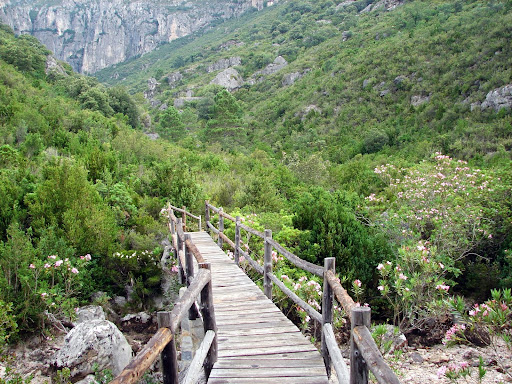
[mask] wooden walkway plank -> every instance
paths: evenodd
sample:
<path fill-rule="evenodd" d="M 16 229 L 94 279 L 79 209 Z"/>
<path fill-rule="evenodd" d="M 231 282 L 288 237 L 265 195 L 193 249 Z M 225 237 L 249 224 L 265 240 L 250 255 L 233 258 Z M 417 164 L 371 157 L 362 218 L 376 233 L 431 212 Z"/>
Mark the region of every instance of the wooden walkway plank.
<path fill-rule="evenodd" d="M 271 383 L 288 384 L 324 384 L 328 383 L 324 365 L 320 353 L 298 329 L 263 293 L 261 289 L 217 246 L 206 232 L 195 232 L 190 234 L 193 242 L 199 250 L 206 262 L 211 263 L 214 307 L 218 330 L 218 361 L 214 366 L 208 382 L 212 384 L 244 383 L 259 384 Z"/>

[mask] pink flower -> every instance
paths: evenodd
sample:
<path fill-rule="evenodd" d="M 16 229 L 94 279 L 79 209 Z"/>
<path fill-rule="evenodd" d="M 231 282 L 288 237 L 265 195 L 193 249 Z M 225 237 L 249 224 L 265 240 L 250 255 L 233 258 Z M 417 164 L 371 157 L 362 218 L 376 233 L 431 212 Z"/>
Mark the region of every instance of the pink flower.
<path fill-rule="evenodd" d="M 177 273 L 178 271 L 179 270 L 177 266 L 173 266 L 171 269 L 172 272 Z"/>
<path fill-rule="evenodd" d="M 45 263 L 44 268 L 48 269 L 49 267 L 50 269 L 51 265 L 47 263 Z"/>
<path fill-rule="evenodd" d="M 55 259 L 58 257 L 55 255 L 51 255 L 47 257 L 50 259 Z"/>
<path fill-rule="evenodd" d="M 439 267 L 442 269 L 446 268 L 445 267 L 443 263 L 439 263 Z"/>
<path fill-rule="evenodd" d="M 353 284 L 358 287 L 361 287 L 362 286 L 362 282 L 358 279 L 354 280 Z"/>
<path fill-rule="evenodd" d="M 42 293 L 41 294 L 42 299 L 43 298 L 47 296 L 47 294 L 48 293 L 44 292 Z"/>
<path fill-rule="evenodd" d="M 447 367 L 445 366 L 443 366 L 439 368 L 437 372 L 437 375 L 439 379 L 445 376 L 447 369 Z"/>
<path fill-rule="evenodd" d="M 438 284 L 436 287 L 436 289 L 446 291 L 444 292 L 448 292 L 448 291 L 450 287 L 450 286 L 442 284 Z"/>
<path fill-rule="evenodd" d="M 74 274 L 78 274 L 79 272 L 77 268 L 73 267 L 71 270 L 72 273 Z"/>
<path fill-rule="evenodd" d="M 381 285 L 377 287 L 378 290 L 383 291 L 384 290 L 384 286 Z"/>
<path fill-rule="evenodd" d="M 408 278 L 407 276 L 402 273 L 400 273 L 399 278 L 403 280 L 407 280 Z"/>
<path fill-rule="evenodd" d="M 85 260 L 88 261 L 92 260 L 91 259 L 91 255 L 90 254 L 86 254 L 85 256 Z"/>
<path fill-rule="evenodd" d="M 59 267 L 61 264 L 62 266 L 63 260 L 58 260 L 55 264 L 56 267 Z"/>
<path fill-rule="evenodd" d="M 377 267 L 378 270 L 382 270 L 384 267 L 384 266 L 381 262 Z"/>
<path fill-rule="evenodd" d="M 284 280 L 289 280 L 289 277 L 288 276 L 283 274 L 282 276 L 281 274 L 281 279 Z"/>
<path fill-rule="evenodd" d="M 31 269 L 35 269 L 36 268 L 34 264 L 30 264 L 29 267 Z"/>

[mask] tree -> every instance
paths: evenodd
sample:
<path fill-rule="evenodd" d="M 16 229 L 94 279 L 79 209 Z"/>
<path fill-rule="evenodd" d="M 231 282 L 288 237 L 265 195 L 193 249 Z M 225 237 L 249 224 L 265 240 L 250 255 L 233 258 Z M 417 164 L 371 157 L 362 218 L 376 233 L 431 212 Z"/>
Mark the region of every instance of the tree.
<path fill-rule="evenodd" d="M 227 144 L 233 141 L 240 141 L 244 133 L 245 125 L 242 119 L 243 112 L 237 100 L 225 89 L 224 89 L 217 93 L 214 99 L 213 114 L 213 118 L 207 122 L 207 132 L 209 140 L 219 141 L 222 143 Z"/>
<path fill-rule="evenodd" d="M 186 133 L 185 125 L 182 120 L 180 114 L 176 108 L 170 105 L 165 111 L 160 114 L 160 126 L 159 133 L 163 136 L 177 141 L 185 137 Z"/>

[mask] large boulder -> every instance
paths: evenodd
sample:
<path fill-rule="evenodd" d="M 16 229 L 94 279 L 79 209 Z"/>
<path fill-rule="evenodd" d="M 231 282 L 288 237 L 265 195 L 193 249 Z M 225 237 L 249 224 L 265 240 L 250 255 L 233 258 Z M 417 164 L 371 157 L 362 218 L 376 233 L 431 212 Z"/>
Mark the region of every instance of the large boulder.
<path fill-rule="evenodd" d="M 510 109 L 512 108 L 512 84 L 508 84 L 500 88 L 495 89 L 491 91 L 486 95 L 486 99 L 481 105 L 482 109 L 492 108 L 497 112 L 503 108 Z"/>
<path fill-rule="evenodd" d="M 115 376 L 119 374 L 129 362 L 132 356 L 132 350 L 125 337 L 112 322 L 105 320 L 91 320 L 80 323 L 69 332 L 66 337 L 63 346 L 56 354 L 53 364 L 58 369 L 65 367 L 70 368 L 72 377 L 77 378 L 82 378 L 94 372 L 93 366 L 97 365 L 98 370 L 110 369 Z"/>
<path fill-rule="evenodd" d="M 211 84 L 217 84 L 222 86 L 229 90 L 233 90 L 238 88 L 243 85 L 243 79 L 239 72 L 233 68 L 228 68 L 218 74 L 211 82 Z"/>

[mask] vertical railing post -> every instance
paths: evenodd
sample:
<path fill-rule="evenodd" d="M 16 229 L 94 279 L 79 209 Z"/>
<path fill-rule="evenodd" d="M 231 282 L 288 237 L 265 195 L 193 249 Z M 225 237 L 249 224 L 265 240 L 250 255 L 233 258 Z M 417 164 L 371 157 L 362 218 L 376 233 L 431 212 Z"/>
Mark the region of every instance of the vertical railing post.
<path fill-rule="evenodd" d="M 205 200 L 205 228 L 207 233 L 210 234 L 210 229 L 208 225 L 208 224 L 210 221 L 210 214 L 209 201 L 207 200 Z"/>
<path fill-rule="evenodd" d="M 351 312 L 351 330 L 350 353 L 350 384 L 367 384 L 368 382 L 369 369 L 354 340 L 354 327 L 363 325 L 369 328 L 371 320 L 371 311 L 369 307 L 354 307 Z"/>
<path fill-rule="evenodd" d="M 218 351 L 217 338 L 217 330 L 213 302 L 212 282 L 210 277 L 210 281 L 206 285 L 201 292 L 201 312 L 203 319 L 204 330 L 205 334 L 209 330 L 215 331 L 215 337 L 205 360 L 204 365 L 206 379 L 208 379 L 214 364 L 217 360 Z M 200 263 L 198 268 L 211 270 L 211 265 L 208 263 Z"/>
<path fill-rule="evenodd" d="M 185 274 L 184 267 L 182 264 L 180 256 L 179 257 L 180 253 L 184 251 L 184 247 L 183 246 L 184 244 L 181 238 L 180 239 L 179 231 L 177 231 L 177 243 L 178 247 L 177 251 L 178 267 L 178 275 L 180 284 L 184 284 L 184 278 Z M 179 229 L 182 225 L 182 219 L 180 218 L 176 220 L 178 221 L 177 225 Z"/>
<path fill-rule="evenodd" d="M 332 324 L 333 318 L 333 292 L 332 288 L 326 278 L 325 273 L 330 270 L 335 273 L 335 257 L 324 258 L 324 276 L 323 285 L 322 308 L 322 324 L 321 351 L 327 373 L 329 378 L 331 374 L 331 358 L 330 358 L 323 330 L 323 326 L 327 323 Z"/>
<path fill-rule="evenodd" d="M 198 232 L 201 232 L 202 230 L 202 222 L 201 215 L 199 215 L 198 226 Z"/>
<path fill-rule="evenodd" d="M 175 342 L 175 338 L 176 334 L 175 331 L 171 329 L 173 336 L 172 340 L 168 343 L 161 353 L 161 364 L 164 384 L 179 384 L 178 371 L 178 363 L 176 347 Z M 165 327 L 169 327 L 171 323 L 170 312 L 157 312 L 157 319 L 159 328 Z"/>
<path fill-rule="evenodd" d="M 272 299 L 272 282 L 269 276 L 272 272 L 272 245 L 267 241 L 272 239 L 272 230 L 266 229 L 264 233 L 264 292 L 266 296 L 270 299 Z"/>
<path fill-rule="evenodd" d="M 235 227 L 235 242 L 234 259 L 236 264 L 239 265 L 240 255 L 240 241 L 241 237 L 240 226 L 240 216 L 236 216 Z"/>
<path fill-rule="evenodd" d="M 219 231 L 218 242 L 218 246 L 222 249 L 223 244 L 223 240 L 220 234 L 223 233 L 224 229 L 224 218 L 222 214 L 223 212 L 222 208 L 219 208 Z"/>
<path fill-rule="evenodd" d="M 194 274 L 194 258 L 192 252 L 190 251 L 185 242 L 185 258 L 186 266 L 185 270 L 186 272 L 186 286 L 189 287 L 193 280 Z M 189 320 L 193 320 L 198 319 L 199 315 L 197 308 L 194 303 L 189 310 Z M 191 234 L 185 234 L 185 240 L 191 240 Z"/>
<path fill-rule="evenodd" d="M 183 209 L 182 215 L 183 231 L 186 232 L 186 220 L 187 222 L 186 216 L 187 218 L 186 211 L 186 206 L 182 206 L 182 211 Z"/>

